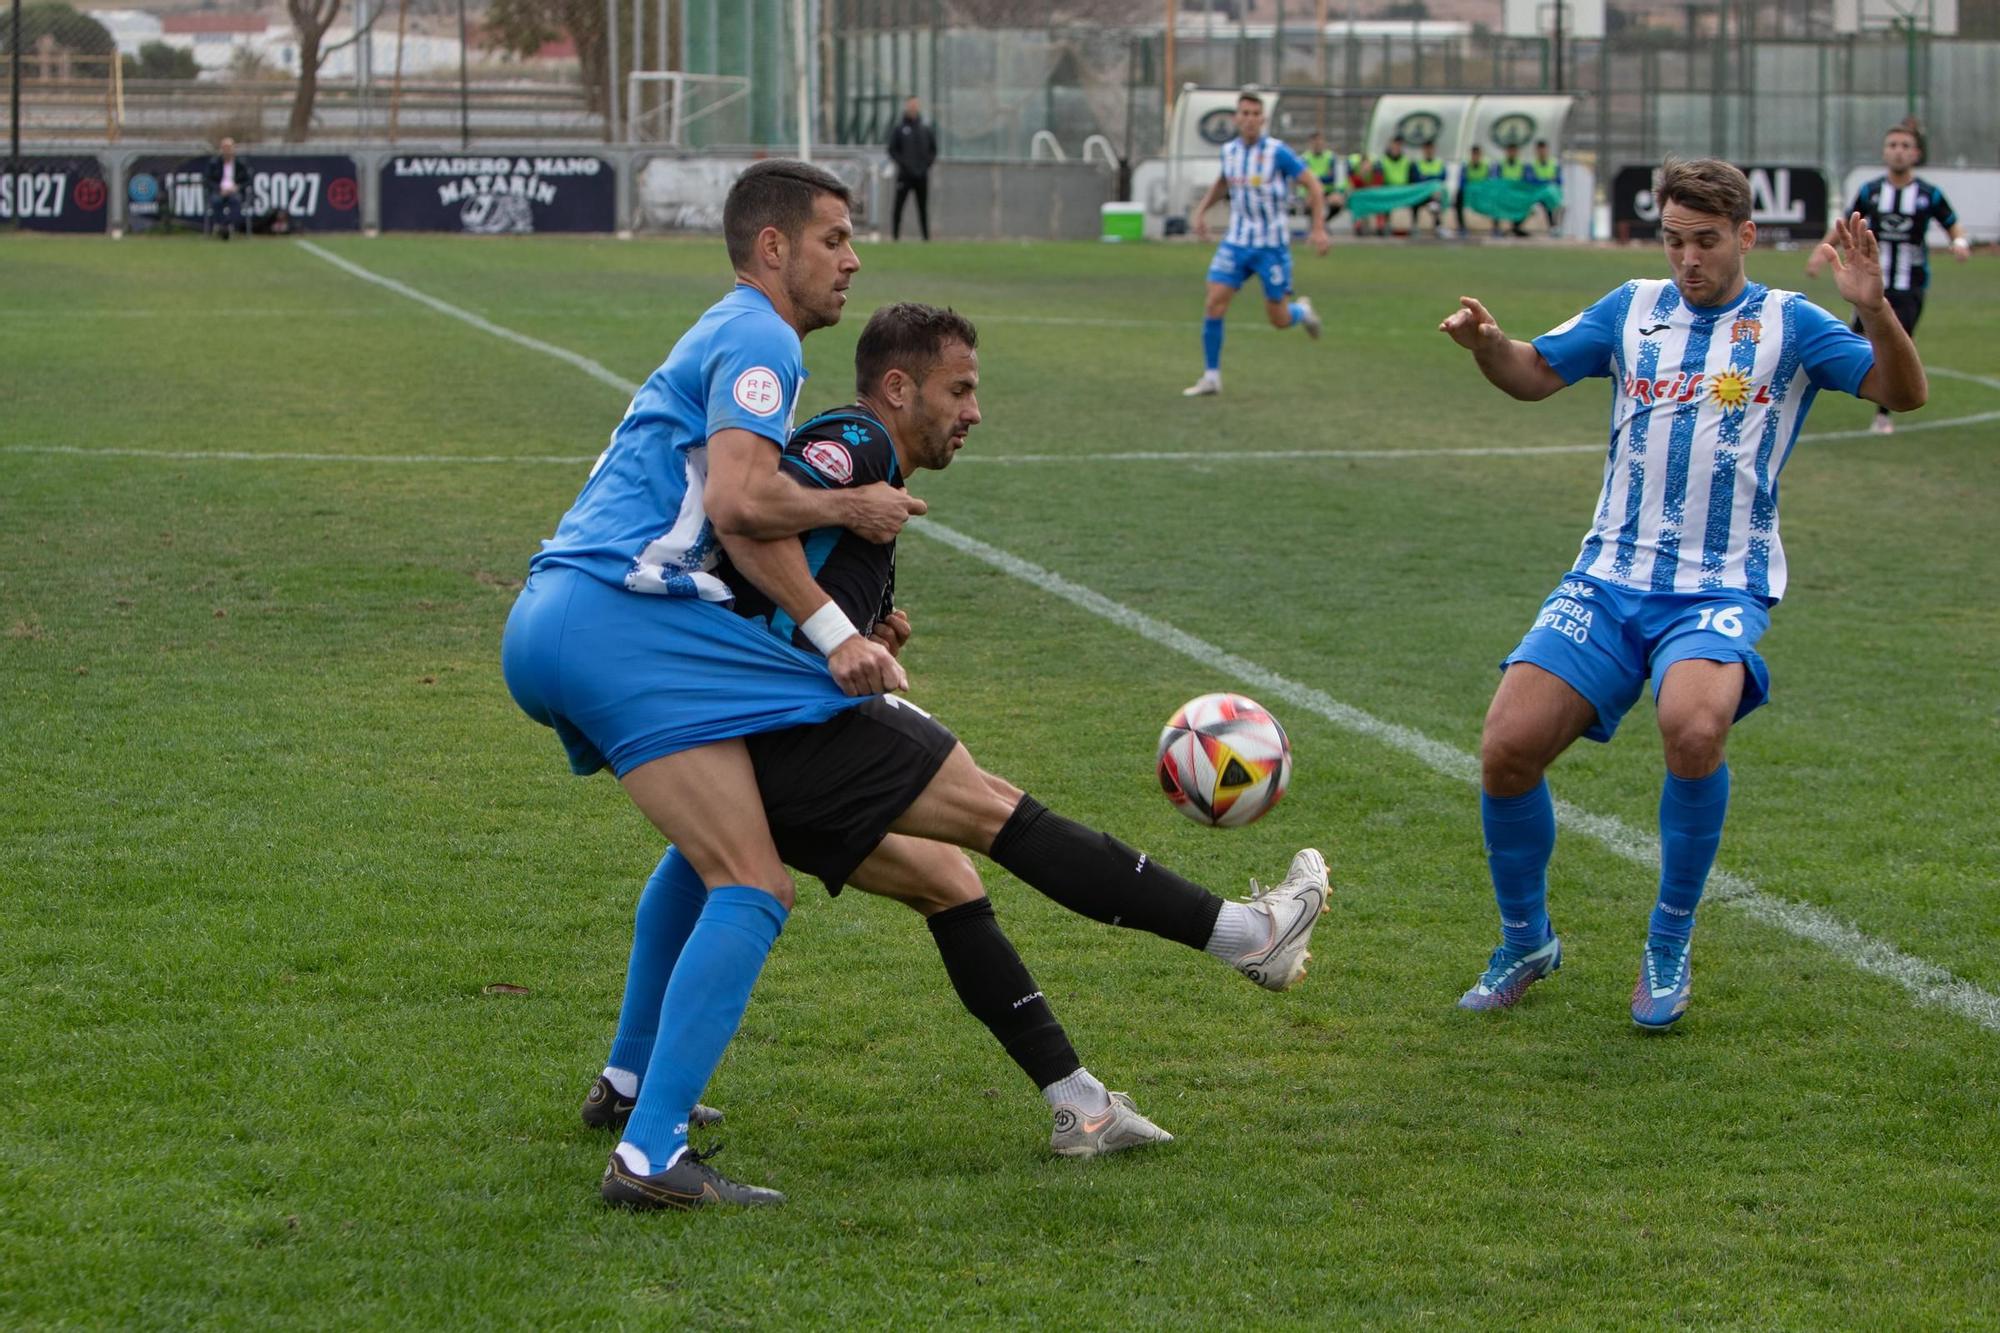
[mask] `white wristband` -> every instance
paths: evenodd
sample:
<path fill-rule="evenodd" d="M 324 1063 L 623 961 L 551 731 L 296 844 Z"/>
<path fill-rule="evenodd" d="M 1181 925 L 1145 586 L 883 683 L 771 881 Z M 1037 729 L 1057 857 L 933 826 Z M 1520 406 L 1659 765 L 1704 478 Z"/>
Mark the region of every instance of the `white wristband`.
<path fill-rule="evenodd" d="M 830 658 L 833 652 L 847 640 L 858 636 L 859 632 L 835 602 L 829 601 L 800 625 L 800 629 L 823 656 Z"/>
<path fill-rule="evenodd" d="M 1963 237 L 1959 237 L 1951 240 L 1951 248 L 1960 252 L 1969 251 L 1970 247 L 1969 238 Z"/>

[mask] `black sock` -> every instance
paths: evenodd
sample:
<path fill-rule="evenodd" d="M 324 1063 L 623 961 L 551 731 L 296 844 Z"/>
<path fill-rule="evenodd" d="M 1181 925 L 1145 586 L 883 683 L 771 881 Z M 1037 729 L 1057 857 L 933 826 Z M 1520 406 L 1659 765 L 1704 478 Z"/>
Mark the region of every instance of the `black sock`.
<path fill-rule="evenodd" d="M 950 979 L 966 1009 L 988 1027 L 1012 1059 L 1042 1089 L 1066 1077 L 1082 1067 L 1065 1032 L 1010 941 L 999 925 L 989 898 L 983 897 L 929 916 L 928 923 Z"/>
<path fill-rule="evenodd" d="M 1062 906 L 1099 922 L 1147 931 L 1200 951 L 1211 937 L 1223 900 L 1109 835 L 1091 830 L 1046 809 L 1031 796 L 1024 796 L 992 844 L 991 859 Z"/>

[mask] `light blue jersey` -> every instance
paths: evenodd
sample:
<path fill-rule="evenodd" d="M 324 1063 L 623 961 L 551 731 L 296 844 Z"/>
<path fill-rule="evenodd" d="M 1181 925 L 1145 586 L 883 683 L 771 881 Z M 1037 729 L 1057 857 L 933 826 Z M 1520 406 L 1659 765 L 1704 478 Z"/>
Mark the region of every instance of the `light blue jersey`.
<path fill-rule="evenodd" d="M 1588 376 L 1614 377 L 1610 438 L 1600 504 L 1574 570 L 1628 589 L 1672 594 L 1739 590 L 1775 603 L 1785 592 L 1787 567 L 1778 529 L 1778 481 L 1818 389 L 1829 388 L 1854 395 L 1875 361 L 1871 344 L 1801 295 L 1748 282 L 1738 299 L 1719 307 L 1690 306 L 1670 280 L 1628 281 L 1560 327 L 1534 340 L 1534 347 L 1567 384 Z"/>
<path fill-rule="evenodd" d="M 632 592 L 727 602 L 730 588 L 712 573 L 721 552 L 703 501 L 709 438 L 724 429 L 742 429 L 769 439 L 781 449 L 788 438 L 804 371 L 799 336 L 758 289 L 741 284 L 704 314 L 640 388 L 572 507 L 531 563 L 531 571 L 565 565 Z"/>
<path fill-rule="evenodd" d="M 1250 249 L 1289 246 L 1288 208 L 1295 180 L 1307 171 L 1305 161 L 1281 141 L 1265 135 L 1247 146 L 1240 137 L 1232 139 L 1221 148 L 1221 173 L 1229 188 L 1230 221 L 1224 244 Z"/>

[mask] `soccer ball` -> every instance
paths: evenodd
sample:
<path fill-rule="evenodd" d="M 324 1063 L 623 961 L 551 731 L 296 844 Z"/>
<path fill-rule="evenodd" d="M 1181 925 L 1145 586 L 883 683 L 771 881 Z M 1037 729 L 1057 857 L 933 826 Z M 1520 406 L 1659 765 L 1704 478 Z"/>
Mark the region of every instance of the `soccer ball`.
<path fill-rule="evenodd" d="M 1193 699 L 1176 711 L 1161 734 L 1156 773 L 1169 802 L 1191 819 L 1208 826 L 1237 827 L 1256 821 L 1277 804 L 1285 792 L 1291 773 L 1291 749 L 1285 730 L 1269 712 L 1243 695 L 1216 692 Z"/>

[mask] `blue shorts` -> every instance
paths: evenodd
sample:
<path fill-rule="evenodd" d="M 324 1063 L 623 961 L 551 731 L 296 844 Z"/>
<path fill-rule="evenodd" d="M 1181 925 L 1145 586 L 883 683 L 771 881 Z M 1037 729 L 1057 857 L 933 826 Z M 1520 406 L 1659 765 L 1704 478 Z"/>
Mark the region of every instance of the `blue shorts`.
<path fill-rule="evenodd" d="M 1208 281 L 1240 289 L 1253 273 L 1261 279 L 1267 301 L 1285 300 L 1291 290 L 1291 256 L 1288 246 L 1244 247 L 1225 242 L 1218 246 L 1207 274 Z"/>
<path fill-rule="evenodd" d="M 821 659 L 781 641 L 759 625 L 720 605 L 687 598 L 631 593 L 573 568 L 546 567 L 531 574 L 510 614 L 502 641 L 502 669 L 511 696 L 530 718 L 557 731 L 573 771 L 584 776 L 608 765 L 618 777 L 653 759 L 721 740 L 820 722 L 875 696 L 845 696 Z"/>
<path fill-rule="evenodd" d="M 1671 593 L 1632 590 L 1571 571 L 1545 601 L 1534 624 L 1500 668 L 1524 661 L 1551 672 L 1581 694 L 1596 710 L 1596 718 L 1584 736 L 1601 743 L 1609 740 L 1651 676 L 1657 703 L 1659 685 L 1671 664 L 1688 659 L 1743 663 L 1748 674 L 1735 718 L 1739 720 L 1768 700 L 1769 670 L 1753 647 L 1769 625 L 1769 607 L 1761 598 L 1739 591 Z"/>

